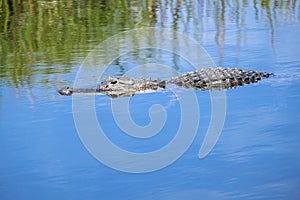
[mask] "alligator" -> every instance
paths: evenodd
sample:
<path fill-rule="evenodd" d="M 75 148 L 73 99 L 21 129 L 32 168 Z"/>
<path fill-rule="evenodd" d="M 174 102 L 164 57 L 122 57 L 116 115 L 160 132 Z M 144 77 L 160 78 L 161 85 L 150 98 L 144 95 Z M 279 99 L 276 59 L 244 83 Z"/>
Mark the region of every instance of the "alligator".
<path fill-rule="evenodd" d="M 251 70 L 247 70 L 236 68 L 228 68 L 218 67 L 216 68 L 205 68 L 191 72 L 186 73 L 172 78 L 169 80 L 138 78 L 131 78 L 123 76 L 117 77 L 109 77 L 102 81 L 100 84 L 93 88 L 77 88 L 65 87 L 57 90 L 59 94 L 68 96 L 74 93 L 100 93 L 105 94 L 113 98 L 124 96 L 131 96 L 138 93 L 144 92 L 149 90 L 154 91 L 158 90 L 160 88 L 165 88 L 169 84 L 173 84 L 178 86 L 200 90 L 223 90 L 240 86 L 247 84 L 254 83 L 274 75 L 273 73 L 262 72 Z"/>

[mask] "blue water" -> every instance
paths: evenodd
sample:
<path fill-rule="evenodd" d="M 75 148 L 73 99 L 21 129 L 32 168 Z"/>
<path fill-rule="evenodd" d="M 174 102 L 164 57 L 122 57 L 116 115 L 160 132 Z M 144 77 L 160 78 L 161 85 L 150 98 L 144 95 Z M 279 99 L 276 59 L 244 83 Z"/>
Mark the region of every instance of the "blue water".
<path fill-rule="evenodd" d="M 58 75 L 54 73 L 48 77 L 50 81 L 47 87 L 39 83 L 38 72 L 34 87 L 17 89 L 1 82 L 0 129 L 1 162 L 0 167 L 0 199 L 184 199 L 300 199 L 300 175 L 300 134 L 300 48 L 300 32 L 299 13 L 295 13 L 287 20 L 283 10 L 272 10 L 278 14 L 271 27 L 262 10 L 255 19 L 255 8 L 245 5 L 246 15 L 244 19 L 245 23 L 238 22 L 231 16 L 234 8 L 225 11 L 226 18 L 224 28 L 225 34 L 221 45 L 218 30 L 223 28 L 214 24 L 208 12 L 197 18 L 202 20 L 201 31 L 197 33 L 197 26 L 193 23 L 190 30 L 179 22 L 178 30 L 200 42 L 217 65 L 273 72 L 276 76 L 255 84 L 226 91 L 226 115 L 225 122 L 220 138 L 210 154 L 203 159 L 198 159 L 198 153 L 208 127 L 211 115 L 210 104 L 210 95 L 208 91 L 196 91 L 200 112 L 200 120 L 196 138 L 188 150 L 174 163 L 158 171 L 138 174 L 125 173 L 109 168 L 94 158 L 84 146 L 77 132 L 73 118 L 72 98 L 58 95 L 55 90 L 59 86 L 73 83 L 82 60 L 75 58 L 79 64 L 72 67 L 72 73 Z M 160 104 L 167 112 L 167 120 L 160 134 L 148 140 L 132 138 L 124 134 L 115 123 L 111 110 L 111 98 L 101 95 L 95 97 L 96 112 L 99 122 L 114 144 L 133 152 L 146 152 L 153 151 L 163 146 L 174 137 L 180 121 L 180 104 L 169 89 L 163 91 L 134 95 L 130 101 L 130 113 L 134 121 L 142 127 L 151 122 L 147 112 L 152 104 Z M 180 65 L 181 61 L 176 62 L 167 54 L 161 53 L 172 69 L 180 73 L 190 71 L 189 67 Z M 130 55 L 125 55 L 123 60 L 133 63 L 138 62 Z M 109 73 L 113 75 L 122 73 L 122 70 L 114 70 L 114 62 Z M 42 66 L 35 67 L 41 70 Z M 157 21 L 157 26 L 162 25 Z"/>

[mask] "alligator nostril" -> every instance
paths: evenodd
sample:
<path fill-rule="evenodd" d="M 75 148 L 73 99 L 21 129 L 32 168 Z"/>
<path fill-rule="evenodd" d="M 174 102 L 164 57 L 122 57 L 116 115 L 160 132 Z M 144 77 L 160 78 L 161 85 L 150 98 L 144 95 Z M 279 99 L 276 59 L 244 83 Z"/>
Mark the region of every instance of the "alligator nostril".
<path fill-rule="evenodd" d="M 116 84 L 117 82 L 117 80 L 113 81 L 112 80 L 111 84 Z"/>

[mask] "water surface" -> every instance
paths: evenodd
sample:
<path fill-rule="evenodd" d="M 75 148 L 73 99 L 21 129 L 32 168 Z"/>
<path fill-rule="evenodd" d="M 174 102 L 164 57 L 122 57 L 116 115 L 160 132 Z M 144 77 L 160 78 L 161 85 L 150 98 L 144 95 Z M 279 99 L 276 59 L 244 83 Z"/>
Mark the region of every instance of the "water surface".
<path fill-rule="evenodd" d="M 0 167 L 0 199 L 184 199 L 299 199 L 300 173 L 299 125 L 300 119 L 300 56 L 299 52 L 300 37 L 300 6 L 298 1 L 150 1 L 125 1 L 121 0 L 105 1 L 28 1 L 20 3 L 5 0 L 0 6 L 0 102 L 0 140 L 2 161 Z M 226 91 L 227 103 L 226 121 L 221 136 L 212 152 L 201 161 L 197 156 L 210 121 L 210 93 L 206 91 L 196 91 L 200 109 L 200 122 L 196 138 L 188 150 L 178 161 L 163 169 L 149 174 L 132 174 L 120 172 L 107 167 L 95 159 L 84 147 L 77 133 L 73 118 L 72 98 L 59 96 L 55 90 L 60 87 L 73 84 L 78 70 L 88 53 L 101 42 L 123 31 L 145 27 L 171 28 L 200 42 L 217 65 L 272 72 L 277 75 L 260 83 Z M 116 125 L 111 110 L 111 99 L 104 95 L 95 96 L 96 114 L 108 136 L 116 145 L 133 152 L 146 152 L 153 151 L 163 146 L 173 138 L 180 121 L 180 107 L 177 99 L 170 90 L 152 93 L 139 94 L 131 98 L 129 107 L 131 116 L 138 125 L 145 126 L 150 122 L 148 111 L 153 104 L 160 104 L 167 112 L 167 121 L 160 134 L 148 140 L 139 140 L 125 135 Z M 108 76 L 122 75 L 140 65 L 160 61 L 174 73 L 183 73 L 194 69 L 185 60 L 168 52 L 152 49 L 127 53 L 114 61 L 104 74 Z M 144 71 L 151 74 L 158 71 L 147 65 Z"/>

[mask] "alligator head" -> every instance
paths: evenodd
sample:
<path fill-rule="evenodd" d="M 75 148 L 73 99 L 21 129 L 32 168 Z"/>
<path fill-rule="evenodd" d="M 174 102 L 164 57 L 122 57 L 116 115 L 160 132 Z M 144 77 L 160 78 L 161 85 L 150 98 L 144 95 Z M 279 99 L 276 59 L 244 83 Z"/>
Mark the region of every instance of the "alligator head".
<path fill-rule="evenodd" d="M 112 77 L 109 77 L 102 81 L 98 87 L 99 91 L 103 92 L 114 91 L 127 91 L 136 90 L 136 88 L 140 88 L 141 86 L 138 82 L 131 78 L 125 77 L 120 77 L 116 78 Z"/>
<path fill-rule="evenodd" d="M 56 91 L 59 93 L 59 94 L 68 96 L 72 95 L 73 91 L 73 88 L 69 87 L 66 87 L 62 88 Z"/>
<path fill-rule="evenodd" d="M 166 81 L 162 81 L 158 79 L 154 80 L 141 78 L 116 77 L 109 77 L 104 80 L 95 88 L 77 88 L 65 87 L 58 90 L 57 90 L 59 94 L 69 96 L 73 94 L 74 93 L 102 93 L 114 98 L 122 96 L 131 96 L 137 93 L 138 93 L 149 90 L 157 90 L 159 87 L 164 88 L 166 85 Z"/>
<path fill-rule="evenodd" d="M 118 77 L 108 77 L 100 83 L 97 89 L 99 92 L 107 94 L 107 95 L 112 97 L 127 96 L 131 96 L 142 91 L 151 90 L 157 90 L 159 87 L 164 88 L 166 85 L 166 81 L 162 81 L 158 79 L 156 80 L 147 79 L 141 78 Z"/>

